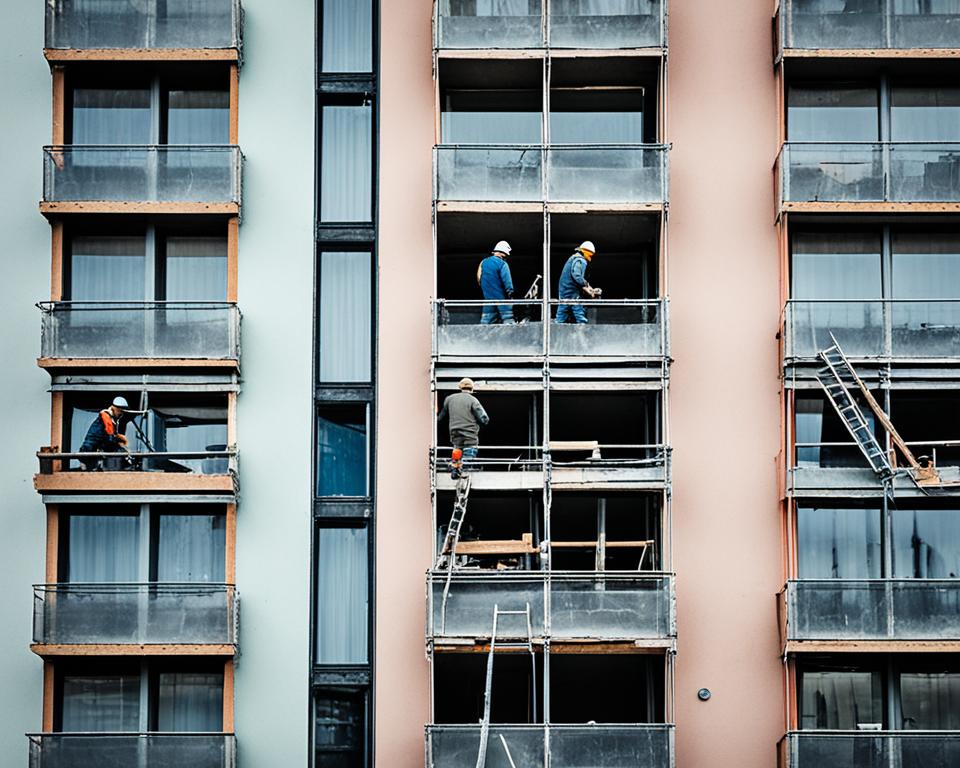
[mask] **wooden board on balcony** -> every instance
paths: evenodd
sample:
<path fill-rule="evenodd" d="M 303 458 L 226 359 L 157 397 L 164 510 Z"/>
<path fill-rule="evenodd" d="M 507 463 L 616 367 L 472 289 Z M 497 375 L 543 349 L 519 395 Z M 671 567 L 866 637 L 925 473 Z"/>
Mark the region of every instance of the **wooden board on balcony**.
<path fill-rule="evenodd" d="M 539 552 L 539 547 L 532 546 L 532 533 L 524 533 L 521 540 L 483 540 L 458 542 L 456 549 L 456 555 L 518 555 L 535 554 Z"/>
<path fill-rule="evenodd" d="M 38 367 L 45 369 L 72 368 L 217 368 L 237 369 L 238 365 L 238 359 L 161 358 L 77 358 L 55 357 L 42 357 L 37 359 Z"/>
<path fill-rule="evenodd" d="M 44 48 L 44 57 L 51 63 L 60 63 L 76 61 L 161 61 L 165 62 L 176 61 L 188 62 L 211 61 L 225 61 L 234 62 L 240 60 L 237 48 L 104 48 L 72 49 Z"/>
<path fill-rule="evenodd" d="M 101 213 L 124 214 L 213 214 L 238 215 L 240 205 L 235 202 L 172 202 L 150 201 L 44 201 L 39 204 L 42 215 Z"/>
<path fill-rule="evenodd" d="M 234 477 L 228 474 L 208 475 L 189 473 L 140 472 L 135 471 L 72 471 L 34 475 L 34 487 L 40 493 L 65 492 L 187 492 L 234 493 Z"/>
<path fill-rule="evenodd" d="M 230 656 L 236 656 L 237 648 L 231 644 L 47 644 L 35 643 L 30 646 L 31 651 L 41 657 L 64 656 Z"/>

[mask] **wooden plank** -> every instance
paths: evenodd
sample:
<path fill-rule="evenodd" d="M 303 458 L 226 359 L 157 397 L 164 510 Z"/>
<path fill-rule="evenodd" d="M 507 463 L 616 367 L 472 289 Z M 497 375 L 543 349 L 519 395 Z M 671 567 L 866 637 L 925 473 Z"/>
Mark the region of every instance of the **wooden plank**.
<path fill-rule="evenodd" d="M 51 71 L 52 77 L 52 145 L 62 145 L 66 143 L 65 138 L 65 71 L 63 66 L 54 66 Z"/>
<path fill-rule="evenodd" d="M 236 656 L 236 647 L 229 644 L 160 644 L 154 645 L 138 644 L 43 644 L 34 643 L 30 645 L 30 650 L 42 658 L 72 656 L 86 657 L 93 656 Z"/>
<path fill-rule="evenodd" d="M 675 642 L 671 638 L 613 641 L 606 640 L 578 639 L 567 640 L 552 638 L 550 642 L 550 654 L 583 655 L 663 654 L 674 647 Z M 489 641 L 479 641 L 472 643 L 450 643 L 446 644 L 441 641 L 434 643 L 433 652 L 449 654 L 459 653 L 488 654 L 490 649 Z M 506 648 L 496 651 L 503 654 L 514 653 L 528 654 L 527 648 Z M 541 653 L 543 644 L 542 639 L 533 639 L 534 653 Z"/>
<path fill-rule="evenodd" d="M 781 211 L 803 213 L 912 213 L 955 213 L 960 212 L 960 202 L 832 202 L 809 201 L 805 202 L 782 202 Z"/>
<path fill-rule="evenodd" d="M 42 730 L 45 732 L 52 732 L 54 727 L 55 684 L 55 677 L 53 664 L 46 661 L 43 665 L 43 690 L 42 713 Z"/>
<path fill-rule="evenodd" d="M 37 359 L 37 364 L 40 368 L 49 369 L 72 368 L 219 368 L 234 370 L 238 368 L 238 361 L 234 359 L 156 358 L 61 358 L 48 357 Z"/>
<path fill-rule="evenodd" d="M 46 553 L 45 572 L 45 582 L 50 584 L 59 582 L 58 562 L 59 542 L 59 511 L 57 505 L 47 505 Z"/>
<path fill-rule="evenodd" d="M 788 653 L 873 653 L 886 652 L 953 653 L 960 652 L 960 639 L 953 640 L 813 640 L 791 640 L 787 642 L 785 650 Z"/>
<path fill-rule="evenodd" d="M 238 111 L 239 107 L 239 64 L 235 62 L 230 65 L 229 86 L 229 143 L 236 146 L 239 142 L 239 129 L 238 125 L 239 117 Z"/>
<path fill-rule="evenodd" d="M 513 555 L 534 554 L 540 552 L 539 548 L 532 545 L 532 534 L 524 533 L 521 540 L 494 540 L 462 541 L 457 543 L 456 550 L 456 555 Z"/>
<path fill-rule="evenodd" d="M 105 61 L 159 61 L 166 62 L 239 61 L 239 51 L 235 48 L 177 48 L 161 49 L 139 48 L 101 48 L 79 49 L 62 49 L 44 48 L 44 55 L 48 62 Z"/>
<path fill-rule="evenodd" d="M 39 204 L 40 212 L 45 215 L 98 213 L 125 214 L 214 214 L 239 215 L 239 204 L 234 202 L 190 202 L 124 201 L 44 201 Z"/>
<path fill-rule="evenodd" d="M 34 479 L 34 487 L 40 493 L 65 492 L 145 492 L 149 491 L 190 492 L 234 492 L 233 478 L 229 475 L 202 475 L 190 473 L 174 473 L 123 471 L 86 472 L 74 471 L 49 474 L 35 474 Z"/>
<path fill-rule="evenodd" d="M 547 203 L 546 207 L 549 213 L 598 213 L 609 212 L 660 213 L 664 210 L 664 206 L 661 202 L 649 203 L 599 203 L 584 202 L 580 203 Z"/>
<path fill-rule="evenodd" d="M 231 659 L 225 662 L 224 667 L 223 700 L 223 715 L 222 730 L 226 733 L 233 733 L 235 729 L 235 674 L 234 676 L 235 662 Z"/>
<path fill-rule="evenodd" d="M 51 282 L 50 297 L 51 301 L 61 301 L 63 296 L 63 222 L 55 219 L 51 224 Z"/>
<path fill-rule="evenodd" d="M 437 212 L 513 213 L 534 213 L 541 214 L 544 209 L 544 204 L 537 202 L 493 202 L 471 201 L 440 201 L 436 202 Z"/>
<path fill-rule="evenodd" d="M 549 443 L 549 449 L 552 451 L 593 451 L 599 449 L 599 442 L 595 440 L 579 441 L 563 441 L 551 440 Z"/>
<path fill-rule="evenodd" d="M 871 49 L 806 49 L 784 48 L 783 53 L 784 57 L 797 59 L 810 58 L 814 59 L 825 58 L 892 59 L 945 59 L 960 58 L 960 49 L 950 48 Z"/>
<path fill-rule="evenodd" d="M 238 232 L 239 228 L 239 216 L 234 216 L 227 220 L 227 301 L 235 304 L 238 300 L 239 242 Z"/>

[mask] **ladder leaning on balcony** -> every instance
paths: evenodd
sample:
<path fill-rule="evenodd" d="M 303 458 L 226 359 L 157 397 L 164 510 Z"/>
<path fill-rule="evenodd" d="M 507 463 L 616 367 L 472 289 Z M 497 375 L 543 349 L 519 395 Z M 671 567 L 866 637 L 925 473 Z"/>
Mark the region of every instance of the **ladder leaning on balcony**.
<path fill-rule="evenodd" d="M 484 710 L 481 722 L 480 743 L 476 768 L 485 768 L 491 714 L 494 655 L 498 647 L 502 649 L 526 649 L 531 657 L 533 722 L 537 721 L 536 700 L 536 661 L 532 641 L 532 628 L 530 614 L 530 606 L 527 602 L 524 610 L 500 610 L 498 604 L 494 605 L 493 619 L 490 646 L 488 654 L 484 695 Z M 526 641 L 496 643 L 500 616 L 524 616 L 526 620 Z M 499 738 L 511 767 L 516 768 L 504 736 L 500 734 Z"/>
<path fill-rule="evenodd" d="M 471 474 L 463 473 L 457 481 L 454 507 L 437 563 L 437 569 L 445 564 L 447 573 L 442 597 L 441 612 L 441 635 L 445 632 L 446 609 L 454 566 L 456 561 L 456 550 L 465 518 L 471 485 Z"/>
<path fill-rule="evenodd" d="M 871 468 L 881 481 L 887 483 L 897 474 L 887 454 L 875 436 L 862 410 L 849 390 L 857 388 L 878 421 L 889 435 L 893 444 L 903 455 L 910 467 L 910 475 L 918 485 L 940 485 L 940 477 L 931 461 L 925 466 L 920 464 L 865 384 L 853 368 L 836 339 L 831 332 L 832 346 L 818 352 L 818 356 L 825 366 L 816 371 L 817 378 L 841 419 L 867 460 Z"/>

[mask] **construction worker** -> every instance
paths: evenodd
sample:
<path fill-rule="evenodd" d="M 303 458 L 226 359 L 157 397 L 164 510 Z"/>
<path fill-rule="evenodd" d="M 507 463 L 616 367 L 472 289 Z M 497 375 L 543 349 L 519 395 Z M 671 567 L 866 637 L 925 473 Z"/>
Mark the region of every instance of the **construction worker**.
<path fill-rule="evenodd" d="M 477 280 L 485 300 L 513 299 L 514 288 L 510 269 L 506 261 L 511 252 L 511 246 L 505 241 L 500 240 L 494 247 L 491 253 L 478 265 Z M 514 324 L 513 308 L 511 304 L 490 305 L 485 303 L 480 324 L 493 324 L 499 322 L 503 324 Z"/>
<path fill-rule="evenodd" d="M 125 412 L 129 407 L 128 403 L 124 397 L 119 396 L 114 398 L 109 408 L 100 411 L 89 428 L 80 447 L 80 453 L 113 453 L 126 450 L 128 440 L 121 430 L 120 425 Z M 100 458 L 90 457 L 79 460 L 87 470 L 100 468 Z"/>
<path fill-rule="evenodd" d="M 453 460 L 451 464 L 451 477 L 456 480 L 461 474 L 461 460 L 477 458 L 480 426 L 486 426 L 490 420 L 488 415 L 474 394 L 474 382 L 468 378 L 462 378 L 458 384 L 459 391 L 446 397 L 438 416 L 438 422 L 447 417 L 450 440 L 453 447 Z"/>
<path fill-rule="evenodd" d="M 568 259 L 564 266 L 559 279 L 559 300 L 574 300 L 581 299 L 584 293 L 590 298 L 598 298 L 601 294 L 600 289 L 592 288 L 586 279 L 586 270 L 597 250 L 591 241 L 584 241 Z M 588 322 L 584 307 L 579 304 L 560 304 L 557 311 L 556 323 L 567 323 L 571 315 L 575 323 L 582 324 Z"/>

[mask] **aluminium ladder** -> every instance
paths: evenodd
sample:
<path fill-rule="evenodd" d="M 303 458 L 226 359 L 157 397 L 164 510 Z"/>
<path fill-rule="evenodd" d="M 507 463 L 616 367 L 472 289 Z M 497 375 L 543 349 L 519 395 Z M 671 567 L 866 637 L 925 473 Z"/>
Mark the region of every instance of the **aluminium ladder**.
<path fill-rule="evenodd" d="M 868 403 L 875 414 L 878 406 L 869 391 L 854 370 L 831 332 L 832 346 L 819 351 L 818 356 L 825 366 L 816 371 L 816 376 L 833 406 L 849 432 L 866 458 L 869 465 L 880 480 L 885 481 L 892 477 L 895 473 L 887 454 L 877 439 L 864 414 L 848 388 L 858 387 L 866 395 Z"/>
<path fill-rule="evenodd" d="M 492 630 L 487 662 L 484 696 L 484 710 L 481 722 L 480 743 L 476 768 L 485 768 L 491 713 L 494 656 L 497 648 L 504 649 L 522 649 L 527 650 L 531 658 L 533 722 L 537 721 L 536 696 L 536 660 L 532 640 L 532 628 L 530 614 L 530 604 L 526 603 L 524 610 L 500 610 L 498 604 L 494 605 Z M 497 643 L 498 624 L 501 616 L 524 616 L 526 620 L 526 641 Z M 505 739 L 501 733 L 500 740 L 511 766 L 516 768 Z"/>
<path fill-rule="evenodd" d="M 441 614 L 441 634 L 445 634 L 445 627 L 446 609 L 456 557 L 456 550 L 465 518 L 471 485 L 471 475 L 464 472 L 457 481 L 454 507 L 437 562 L 437 568 L 443 567 L 445 562 L 447 574 L 442 597 Z"/>

